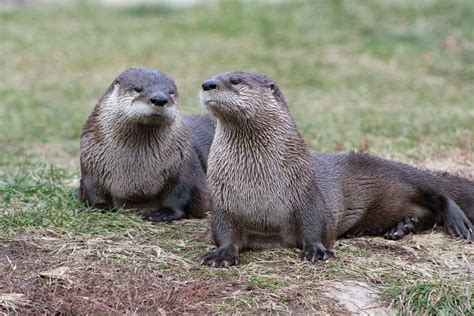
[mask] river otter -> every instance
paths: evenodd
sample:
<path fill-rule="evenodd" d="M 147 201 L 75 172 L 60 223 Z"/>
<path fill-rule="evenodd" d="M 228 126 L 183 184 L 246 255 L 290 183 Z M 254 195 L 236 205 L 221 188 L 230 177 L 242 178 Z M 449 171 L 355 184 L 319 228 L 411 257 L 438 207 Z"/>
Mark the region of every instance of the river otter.
<path fill-rule="evenodd" d="M 130 68 L 117 77 L 104 93 L 88 118 L 82 130 L 80 142 L 80 153 L 81 175 L 79 194 L 79 199 L 90 207 L 98 209 L 112 209 L 121 207 L 138 210 L 143 217 L 152 221 L 173 221 L 190 216 L 202 218 L 210 207 L 210 199 L 204 170 L 205 164 L 200 162 L 193 146 L 186 122 L 178 110 L 178 92 L 174 81 L 164 73 L 146 68 Z M 199 149 L 200 144 L 196 144 L 194 148 Z"/>
<path fill-rule="evenodd" d="M 300 256 L 308 261 L 325 260 L 332 256 L 331 248 L 337 238 L 356 235 L 380 235 L 385 233 L 387 238 L 396 239 L 412 231 L 426 229 L 443 220 L 448 233 L 470 239 L 473 226 L 455 202 L 459 202 L 468 214 L 474 213 L 474 184 L 463 179 L 455 178 L 456 188 L 443 189 L 452 179 L 439 177 L 412 167 L 363 154 L 315 154 L 311 155 L 290 114 L 286 100 L 275 82 L 263 74 L 244 72 L 228 72 L 214 76 L 202 83 L 201 101 L 218 121 L 208 161 L 208 178 L 214 210 L 210 220 L 213 236 L 218 249 L 203 256 L 201 264 L 212 266 L 228 266 L 238 264 L 240 250 L 276 247 L 297 247 L 303 249 Z"/>
<path fill-rule="evenodd" d="M 467 180 L 446 174 L 421 170 L 404 164 L 383 159 L 363 153 L 346 153 L 334 154 L 321 153 L 313 155 L 313 160 L 317 174 L 317 183 L 329 207 L 336 214 L 337 232 L 338 237 L 345 237 L 367 235 L 383 235 L 388 239 L 399 239 L 412 232 L 418 232 L 432 228 L 436 224 L 443 224 L 446 232 L 450 235 L 457 236 L 472 240 L 472 225 L 470 219 L 474 221 L 474 183 Z"/>

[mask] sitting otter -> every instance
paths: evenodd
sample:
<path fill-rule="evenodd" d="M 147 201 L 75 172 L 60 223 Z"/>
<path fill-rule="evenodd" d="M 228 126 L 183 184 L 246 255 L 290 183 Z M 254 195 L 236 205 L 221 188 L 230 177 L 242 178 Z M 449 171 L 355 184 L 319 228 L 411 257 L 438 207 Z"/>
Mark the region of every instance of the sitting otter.
<path fill-rule="evenodd" d="M 454 176 L 442 176 L 419 170 L 412 167 L 363 154 L 315 154 L 311 155 L 290 114 L 286 100 L 275 82 L 263 74 L 244 72 L 226 72 L 206 80 L 202 85 L 201 101 L 218 121 L 208 160 L 208 179 L 214 211 L 211 217 L 211 226 L 215 243 L 219 248 L 203 256 L 202 264 L 216 267 L 239 264 L 239 251 L 247 249 L 258 249 L 276 247 L 297 247 L 303 249 L 300 256 L 308 261 L 325 260 L 332 256 L 331 248 L 337 238 L 356 235 L 377 235 L 386 234 L 387 238 L 396 239 L 412 231 L 426 229 L 443 220 L 447 233 L 472 239 L 472 225 L 456 202 L 471 216 L 474 212 L 474 183 Z"/>
<path fill-rule="evenodd" d="M 206 164 L 200 161 L 195 151 L 202 147 L 201 143 L 192 144 L 187 124 L 178 110 L 178 92 L 174 81 L 164 73 L 146 68 L 130 68 L 117 77 L 104 93 L 88 118 L 82 130 L 80 142 L 80 153 L 81 175 L 79 194 L 79 200 L 96 209 L 112 209 L 121 207 L 138 210 L 146 219 L 153 221 L 173 221 L 190 216 L 201 218 L 210 208 L 210 200 L 204 168 Z M 190 123 L 197 119 L 191 118 Z"/>

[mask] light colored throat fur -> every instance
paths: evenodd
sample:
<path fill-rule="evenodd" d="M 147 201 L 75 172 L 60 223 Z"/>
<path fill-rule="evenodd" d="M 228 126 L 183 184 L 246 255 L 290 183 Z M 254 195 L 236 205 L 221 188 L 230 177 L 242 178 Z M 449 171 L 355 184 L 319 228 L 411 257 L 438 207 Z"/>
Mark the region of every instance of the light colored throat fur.
<path fill-rule="evenodd" d="M 102 180 L 105 187 L 109 189 L 113 196 L 126 200 L 132 196 L 153 196 L 159 193 L 170 177 L 177 174 L 190 144 L 186 141 L 186 137 L 182 137 L 172 130 L 164 132 L 152 133 L 149 131 L 143 134 L 137 133 L 124 140 L 123 135 L 111 134 L 106 136 L 105 143 L 96 145 L 100 148 L 96 151 L 102 159 L 94 161 L 95 167 L 103 176 Z"/>
<path fill-rule="evenodd" d="M 100 137 L 96 138 L 93 132 L 85 136 L 92 141 L 84 142 L 85 146 L 94 148 L 84 148 L 85 161 L 90 164 L 90 168 L 101 175 L 102 184 L 109 190 L 114 197 L 118 197 L 125 200 L 132 196 L 154 196 L 160 191 L 170 177 L 177 174 L 187 151 L 191 145 L 189 135 L 182 116 L 178 114 L 172 122 L 163 126 L 151 125 L 143 125 L 119 119 L 107 112 L 112 105 L 107 103 L 116 100 L 115 89 L 109 98 L 100 105 L 106 108 L 100 108 L 97 124 Z"/>

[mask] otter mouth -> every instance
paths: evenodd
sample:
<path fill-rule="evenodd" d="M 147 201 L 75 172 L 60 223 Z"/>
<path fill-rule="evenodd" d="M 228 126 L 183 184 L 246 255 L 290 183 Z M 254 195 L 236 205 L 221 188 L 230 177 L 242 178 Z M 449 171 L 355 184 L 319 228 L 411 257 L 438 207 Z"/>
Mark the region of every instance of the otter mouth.
<path fill-rule="evenodd" d="M 215 100 L 206 100 L 205 102 L 204 100 L 204 105 L 210 106 L 214 106 L 218 104 L 217 103 Z"/>
<path fill-rule="evenodd" d="M 212 112 L 218 112 L 222 111 L 225 107 L 225 105 L 218 101 L 214 99 L 206 99 L 208 100 L 203 100 L 202 103 L 206 108 Z"/>
<path fill-rule="evenodd" d="M 164 114 L 152 113 L 154 114 L 149 114 L 136 117 L 135 120 L 140 123 L 146 125 L 159 125 L 165 123 L 173 122 L 175 118 L 176 115 L 174 113 L 170 113 Z"/>
<path fill-rule="evenodd" d="M 176 113 L 176 109 L 174 104 L 166 106 L 157 106 L 144 102 L 133 102 L 126 112 L 126 114 L 130 119 L 135 120 L 141 123 L 146 124 L 154 124 L 162 122 L 171 121 L 175 118 Z"/>
<path fill-rule="evenodd" d="M 214 98 L 207 92 L 206 91 L 202 91 L 200 96 L 201 98 L 201 103 L 206 106 L 211 107 L 213 107 L 219 105 L 219 102 Z"/>

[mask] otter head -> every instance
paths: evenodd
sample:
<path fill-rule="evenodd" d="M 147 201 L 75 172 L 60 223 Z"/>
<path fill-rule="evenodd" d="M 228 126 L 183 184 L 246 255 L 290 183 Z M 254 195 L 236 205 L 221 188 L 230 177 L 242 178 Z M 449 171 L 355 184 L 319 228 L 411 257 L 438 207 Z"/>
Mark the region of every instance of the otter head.
<path fill-rule="evenodd" d="M 235 71 L 218 74 L 206 80 L 202 83 L 201 100 L 202 104 L 206 106 L 211 113 L 218 118 L 225 120 L 234 120 L 251 119 L 256 116 L 261 117 L 267 117 L 273 113 L 288 113 L 286 101 L 276 83 L 271 79 L 265 75 L 253 72 Z"/>
<path fill-rule="evenodd" d="M 154 124 L 158 125 L 173 121 L 177 113 L 178 95 L 177 88 L 173 80 L 164 73 L 152 69 L 144 68 L 131 68 L 126 70 L 116 78 L 105 94 L 101 103 L 101 107 L 105 109 L 104 113 L 111 119 L 124 119 L 128 121 L 144 124 Z"/>

